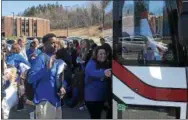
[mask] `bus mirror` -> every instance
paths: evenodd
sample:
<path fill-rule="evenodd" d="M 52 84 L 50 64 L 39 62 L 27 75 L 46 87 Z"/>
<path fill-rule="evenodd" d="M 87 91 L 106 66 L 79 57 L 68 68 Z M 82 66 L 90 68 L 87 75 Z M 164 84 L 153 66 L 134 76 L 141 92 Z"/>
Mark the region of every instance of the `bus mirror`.
<path fill-rule="evenodd" d="M 178 26 L 179 36 L 179 40 L 180 44 L 184 46 L 188 46 L 188 2 L 184 2 L 183 4 L 182 2 L 182 12 L 179 17 Z"/>

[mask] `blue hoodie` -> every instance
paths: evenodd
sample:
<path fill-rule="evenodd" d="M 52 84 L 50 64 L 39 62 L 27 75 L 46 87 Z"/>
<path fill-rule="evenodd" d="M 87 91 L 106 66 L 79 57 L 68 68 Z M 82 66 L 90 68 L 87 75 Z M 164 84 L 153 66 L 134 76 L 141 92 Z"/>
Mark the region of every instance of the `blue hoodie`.
<path fill-rule="evenodd" d="M 46 67 L 46 62 L 47 64 L 49 60 L 51 55 L 45 55 L 45 53 L 43 54 L 41 54 L 34 60 L 30 70 L 28 74 L 28 82 L 32 84 L 33 84 L 34 92 L 35 90 L 33 102 L 36 104 L 38 104 L 42 101 L 46 101 L 50 102 L 53 106 L 59 107 L 61 105 L 59 96 L 57 95 L 56 86 L 56 78 L 57 66 L 58 64 L 54 62 L 54 63 L 51 69 L 48 70 Z M 66 84 L 63 80 L 62 85 L 63 87 L 67 87 L 64 85 Z"/>
<path fill-rule="evenodd" d="M 107 96 L 106 97 L 107 93 L 107 81 L 102 79 L 106 78 L 105 77 L 104 72 L 106 70 L 102 69 L 96 69 L 96 62 L 93 60 L 89 60 L 89 62 L 87 64 L 85 71 L 85 90 L 84 88 L 85 94 L 85 101 L 105 101 Z"/>
<path fill-rule="evenodd" d="M 13 53 L 9 54 L 6 58 L 6 62 L 7 64 L 15 66 L 18 70 L 19 68 L 19 64 L 22 63 L 26 64 L 26 65 L 30 66 L 30 63 L 21 55 L 16 53 Z"/>

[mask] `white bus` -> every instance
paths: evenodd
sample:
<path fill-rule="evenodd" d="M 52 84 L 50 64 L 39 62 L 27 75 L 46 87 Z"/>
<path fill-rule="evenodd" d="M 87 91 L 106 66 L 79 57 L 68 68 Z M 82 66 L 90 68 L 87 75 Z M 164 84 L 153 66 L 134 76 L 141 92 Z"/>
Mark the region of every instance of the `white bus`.
<path fill-rule="evenodd" d="M 149 118 L 153 118 L 157 119 L 160 118 L 178 118 L 185 119 L 188 111 L 187 105 L 188 101 L 188 76 L 187 74 L 188 56 L 186 47 L 180 44 L 178 33 L 178 21 L 181 11 L 181 0 L 156 0 L 158 1 L 150 0 L 122 0 L 120 1 L 110 1 L 106 7 L 105 11 L 104 32 L 108 36 L 112 37 L 113 45 L 113 60 L 112 64 L 113 80 L 112 86 L 113 90 L 113 118 L 123 119 L 130 118 L 140 118 L 144 119 Z M 126 105 L 127 110 L 123 111 L 117 109 L 125 105 Z M 163 115 L 168 113 L 170 114 L 173 109 L 175 112 L 172 117 L 169 115 Z M 109 20 L 110 16 L 113 17 L 111 21 Z M 156 40 L 156 35 L 160 36 Z"/>

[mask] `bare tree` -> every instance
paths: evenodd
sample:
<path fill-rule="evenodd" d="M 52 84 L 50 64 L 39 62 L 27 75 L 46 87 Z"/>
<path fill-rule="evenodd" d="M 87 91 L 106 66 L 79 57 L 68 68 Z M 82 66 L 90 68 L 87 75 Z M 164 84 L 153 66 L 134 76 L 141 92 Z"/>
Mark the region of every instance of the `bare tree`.
<path fill-rule="evenodd" d="M 63 6 L 58 4 L 58 2 L 55 4 L 40 5 L 38 6 L 29 8 L 24 11 L 23 15 L 29 16 L 33 16 L 43 18 L 48 19 L 51 21 L 50 24 L 52 29 L 66 28 L 67 22 L 67 18 L 66 20 L 67 14 L 69 15 L 69 27 L 88 27 L 91 25 L 98 25 L 101 23 L 102 19 L 102 10 L 100 6 L 100 4 L 97 4 L 89 3 L 86 8 L 86 6 L 80 6 L 76 5 L 69 9 L 68 13 L 66 14 L 66 10 Z M 106 6 L 106 3 L 105 4 Z"/>

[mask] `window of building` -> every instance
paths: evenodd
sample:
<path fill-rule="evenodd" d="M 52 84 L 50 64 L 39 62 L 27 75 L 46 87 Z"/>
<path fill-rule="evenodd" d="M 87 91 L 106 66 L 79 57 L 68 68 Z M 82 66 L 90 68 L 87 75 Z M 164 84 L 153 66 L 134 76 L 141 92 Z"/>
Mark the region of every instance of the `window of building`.
<path fill-rule="evenodd" d="M 29 36 L 29 32 L 25 32 L 27 33 L 24 35 Z"/>
<path fill-rule="evenodd" d="M 26 20 L 26 26 L 29 26 L 29 20 Z"/>
<path fill-rule="evenodd" d="M 3 24 L 4 22 L 4 18 L 1 18 L 2 22 Z"/>
<path fill-rule="evenodd" d="M 26 23 L 25 24 L 26 29 L 30 28 L 29 27 L 29 20 L 25 20 Z"/>
<path fill-rule="evenodd" d="M 1 18 L 2 25 L 1 26 L 1 30 L 4 31 L 4 18 Z"/>
<path fill-rule="evenodd" d="M 1 18 L 2 25 L 4 25 L 4 18 Z"/>
<path fill-rule="evenodd" d="M 23 26 L 25 25 L 25 21 L 23 20 L 21 20 L 22 27 Z"/>
<path fill-rule="evenodd" d="M 16 19 L 13 19 L 13 24 L 14 22 L 13 27 L 13 35 L 16 36 L 17 36 L 17 23 Z"/>
<path fill-rule="evenodd" d="M 26 29 L 22 28 L 22 34 L 25 34 L 25 30 Z"/>
<path fill-rule="evenodd" d="M 32 24 L 33 30 L 33 36 L 37 36 L 37 21 L 35 20 L 33 20 L 33 26 Z"/>
<path fill-rule="evenodd" d="M 37 25 L 37 21 L 35 20 L 33 20 L 33 27 L 36 27 Z"/>
<path fill-rule="evenodd" d="M 29 36 L 29 30 L 30 29 L 26 28 L 26 32 L 25 35 L 28 36 Z"/>
<path fill-rule="evenodd" d="M 34 34 L 33 32 L 33 36 L 36 37 L 37 35 L 36 31 Z"/>
<path fill-rule="evenodd" d="M 22 19 L 21 26 L 23 29 L 25 27 L 25 23 Z"/>
<path fill-rule="evenodd" d="M 37 26 L 36 20 L 34 23 L 34 26 Z"/>
<path fill-rule="evenodd" d="M 25 35 L 25 21 L 23 20 L 21 20 L 21 32 L 22 30 L 21 34 L 24 35 Z"/>

